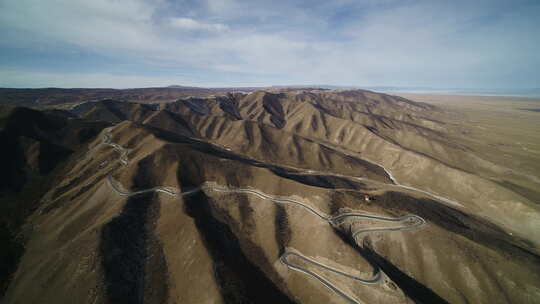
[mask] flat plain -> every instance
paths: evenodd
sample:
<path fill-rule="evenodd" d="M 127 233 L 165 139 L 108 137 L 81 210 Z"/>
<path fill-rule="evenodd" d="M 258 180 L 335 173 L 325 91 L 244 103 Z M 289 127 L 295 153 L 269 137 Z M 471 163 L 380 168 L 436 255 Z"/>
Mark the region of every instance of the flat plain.
<path fill-rule="evenodd" d="M 535 98 L 500 96 L 476 96 L 421 94 L 402 93 L 397 95 L 417 101 L 432 104 L 455 112 L 455 117 L 466 131 L 467 139 L 471 139 L 472 148 L 481 151 L 488 158 L 499 164 L 503 164 L 527 175 L 534 176 L 534 180 L 539 181 L 540 167 L 540 98 Z M 532 194 L 540 205 L 540 189 L 536 186 L 532 188 L 539 191 Z"/>

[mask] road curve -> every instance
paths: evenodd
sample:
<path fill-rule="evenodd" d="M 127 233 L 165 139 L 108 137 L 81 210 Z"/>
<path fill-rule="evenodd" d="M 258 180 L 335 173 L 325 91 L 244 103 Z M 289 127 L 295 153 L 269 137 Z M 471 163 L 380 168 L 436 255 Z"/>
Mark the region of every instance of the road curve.
<path fill-rule="evenodd" d="M 107 145 L 112 147 L 114 149 L 120 153 L 120 155 L 119 162 L 124 166 L 128 166 L 129 163 L 127 153 L 128 155 L 128 150 L 124 148 L 120 145 L 113 142 L 112 143 L 112 138 L 111 131 L 114 127 L 107 127 L 109 128 L 105 128 L 103 134 L 104 134 L 102 142 L 103 145 Z"/>
<path fill-rule="evenodd" d="M 382 227 L 359 229 L 355 231 L 351 231 L 351 238 L 360 246 L 357 239 L 360 234 L 372 232 L 393 231 L 409 230 L 419 228 L 427 222 L 424 219 L 416 215 L 408 215 L 396 218 L 386 217 L 353 212 L 340 214 L 336 216 L 329 216 L 318 210 L 302 202 L 289 198 L 270 195 L 254 189 L 246 188 L 233 188 L 220 185 L 210 181 L 205 182 L 201 186 L 188 191 L 182 192 L 176 188 L 159 186 L 147 189 L 135 191 L 125 191 L 111 175 L 108 175 L 107 181 L 111 188 L 120 195 L 125 196 L 133 196 L 152 192 L 163 193 L 170 196 L 176 197 L 180 197 L 195 193 L 204 190 L 226 193 L 251 194 L 264 200 L 268 200 L 280 204 L 290 204 L 299 206 L 305 209 L 322 220 L 335 227 L 342 221 L 348 218 L 363 218 L 383 222 L 400 222 L 404 223 L 408 221 L 411 224 L 394 227 Z M 319 268 L 345 277 L 354 281 L 366 284 L 381 284 L 385 283 L 384 275 L 381 269 L 377 269 L 372 278 L 361 278 L 323 264 L 299 253 L 291 251 L 286 251 L 279 258 L 280 262 L 290 269 L 303 273 L 317 280 L 332 291 L 351 303 L 361 304 L 361 302 L 344 292 L 322 276 L 312 271 L 290 261 L 289 258 L 294 257 L 301 260 L 306 263 Z M 124 167 L 129 165 L 128 155 L 128 150 L 120 145 L 112 142 L 112 138 L 111 131 L 113 127 L 104 129 L 102 144 L 110 146 L 121 154 L 118 160 Z"/>

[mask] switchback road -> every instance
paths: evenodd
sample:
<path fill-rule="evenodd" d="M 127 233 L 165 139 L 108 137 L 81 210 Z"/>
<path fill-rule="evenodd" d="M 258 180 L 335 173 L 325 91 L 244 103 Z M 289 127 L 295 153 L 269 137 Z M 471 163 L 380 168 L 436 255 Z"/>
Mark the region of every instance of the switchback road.
<path fill-rule="evenodd" d="M 344 213 L 334 216 L 330 216 L 322 212 L 303 202 L 291 198 L 275 196 L 267 194 L 255 189 L 245 188 L 233 188 L 216 184 L 215 182 L 207 181 L 197 188 L 184 192 L 176 188 L 159 186 L 147 189 L 135 191 L 128 191 L 109 175 L 107 178 L 107 182 L 116 193 L 123 196 L 133 196 L 153 192 L 161 193 L 175 197 L 180 197 L 195 193 L 199 191 L 211 191 L 223 193 L 250 194 L 264 200 L 280 204 L 288 204 L 297 206 L 305 209 L 305 210 L 336 228 L 344 219 L 353 218 L 368 219 L 381 222 L 404 223 L 401 226 L 389 227 L 362 228 L 351 232 L 352 239 L 360 246 L 357 239 L 360 234 L 373 232 L 394 231 L 417 229 L 426 223 L 424 219 L 416 215 L 408 215 L 396 218 L 386 217 L 354 212 L 348 213 Z M 361 303 L 357 299 L 346 293 L 312 269 L 309 269 L 299 264 L 292 263 L 290 257 L 300 260 L 305 264 L 310 265 L 315 268 L 330 272 L 347 278 L 353 281 L 365 284 L 382 284 L 386 283 L 385 277 L 381 269 L 377 269 L 372 278 L 361 278 L 331 267 L 294 251 L 286 251 L 279 259 L 282 263 L 290 269 L 303 273 L 315 279 L 350 303 Z M 120 153 L 119 163 L 124 166 L 129 166 L 128 154 L 128 150 L 120 145 L 112 142 L 111 128 L 104 129 L 102 144 L 110 146 Z M 393 181 L 398 185 L 396 181 L 392 178 Z"/>

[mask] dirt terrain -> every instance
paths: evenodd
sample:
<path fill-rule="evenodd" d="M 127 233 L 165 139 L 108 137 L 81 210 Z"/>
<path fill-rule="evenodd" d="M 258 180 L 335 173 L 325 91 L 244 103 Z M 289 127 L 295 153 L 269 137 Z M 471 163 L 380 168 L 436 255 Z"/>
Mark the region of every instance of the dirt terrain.
<path fill-rule="evenodd" d="M 513 104 L 490 99 L 455 102 L 451 97 L 423 96 L 395 96 L 360 90 L 274 89 L 248 93 L 234 92 L 182 98 L 153 105 L 114 99 L 58 106 L 42 112 L 18 107 L 1 108 L 1 140 L 11 143 L 2 158 L 7 186 L 2 189 L 2 208 L 10 203 L 19 215 L 16 225 L 10 224 L 5 235 L 13 248 L 10 258 L 14 267 L 1 269 L 6 288 L 2 303 L 105 303 L 540 303 L 540 179 L 537 113 L 519 109 L 535 109 L 534 99 Z"/>

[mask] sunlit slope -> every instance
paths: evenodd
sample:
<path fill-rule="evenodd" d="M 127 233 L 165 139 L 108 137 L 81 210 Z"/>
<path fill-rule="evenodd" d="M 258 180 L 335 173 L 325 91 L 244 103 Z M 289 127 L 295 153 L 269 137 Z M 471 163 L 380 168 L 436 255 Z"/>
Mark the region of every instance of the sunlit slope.
<path fill-rule="evenodd" d="M 443 196 L 467 206 L 469 211 L 483 215 L 515 232 L 519 231 L 523 238 L 531 238 L 538 227 L 538 209 L 535 202 L 503 187 L 491 179 L 507 169 L 484 160 L 466 147 L 466 136 L 456 137 L 461 129 L 453 123 L 444 122 L 446 117 L 455 113 L 446 113 L 432 106 L 413 102 L 402 98 L 362 91 L 328 92 L 301 92 L 282 93 L 258 92 L 243 96 L 232 96 L 203 99 L 182 100 L 165 106 L 190 121 L 201 137 L 210 139 L 239 152 L 253 151 L 267 154 L 259 158 L 265 159 L 276 148 L 286 147 L 290 151 L 287 156 L 279 155 L 281 161 L 294 160 L 297 155 L 307 155 L 318 150 L 299 146 L 292 138 L 303 138 L 337 151 L 343 152 L 356 158 L 379 164 L 388 170 L 400 184 L 411 186 Z M 343 168 L 335 171 L 322 160 L 312 168 L 325 170 L 355 176 Z M 256 122 L 257 129 L 274 130 L 252 136 L 252 122 Z M 265 134 L 279 133 L 279 140 Z M 524 217 L 529 220 L 515 220 Z M 265 149 L 260 150 L 261 142 Z M 507 217 L 508 212 L 514 216 Z"/>
<path fill-rule="evenodd" d="M 128 109 L 123 111 L 128 119 L 172 133 L 179 133 L 211 141 L 233 151 L 260 161 L 268 161 L 299 168 L 370 179 L 387 183 L 397 183 L 446 198 L 445 202 L 466 208 L 467 212 L 482 216 L 524 239 L 532 241 L 531 250 L 537 251 L 540 238 L 536 233 L 540 221 L 538 206 L 534 201 L 497 183 L 498 176 L 509 168 L 484 160 L 467 146 L 468 140 L 461 127 L 448 117 L 456 114 L 446 112 L 436 107 L 398 97 L 361 90 L 345 91 L 296 90 L 284 92 L 259 91 L 249 94 L 231 94 L 208 98 L 190 98 L 162 105 L 159 109 L 147 107 L 141 111 L 141 105 L 123 103 L 114 107 Z M 114 105 L 108 105 L 109 112 Z M 89 113 L 96 111 L 96 106 Z"/>

